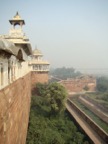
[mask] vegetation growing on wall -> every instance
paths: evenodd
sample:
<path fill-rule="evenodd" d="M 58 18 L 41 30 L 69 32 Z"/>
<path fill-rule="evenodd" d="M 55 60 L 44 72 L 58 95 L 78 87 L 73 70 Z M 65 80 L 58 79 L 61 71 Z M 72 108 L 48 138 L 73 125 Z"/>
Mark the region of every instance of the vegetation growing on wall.
<path fill-rule="evenodd" d="M 53 83 L 48 85 L 38 84 L 37 87 L 37 92 L 32 97 L 29 125 L 27 139 L 27 144 L 88 144 L 90 143 L 86 141 L 84 135 L 80 133 L 74 123 L 73 123 L 65 109 L 64 102 L 65 102 L 67 93 L 66 92 L 63 86 L 60 85 L 56 83 Z"/>

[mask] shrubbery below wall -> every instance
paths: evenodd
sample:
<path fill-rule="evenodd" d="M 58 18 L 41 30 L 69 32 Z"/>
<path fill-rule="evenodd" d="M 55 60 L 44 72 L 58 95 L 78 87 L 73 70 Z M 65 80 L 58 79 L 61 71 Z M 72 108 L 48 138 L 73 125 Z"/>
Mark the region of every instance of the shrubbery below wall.
<path fill-rule="evenodd" d="M 65 90 L 64 87 L 56 83 L 53 83 L 48 85 L 46 84 L 37 84 L 37 91 L 32 97 L 31 109 L 30 114 L 30 118 L 28 132 L 27 139 L 26 143 L 29 144 L 71 144 L 79 144 L 77 143 L 84 144 L 89 144 L 89 142 L 85 140 L 85 136 L 80 132 L 79 132 L 77 128 L 69 116 L 69 115 L 65 109 L 65 107 L 64 103 L 66 99 L 66 95 L 67 95 Z"/>

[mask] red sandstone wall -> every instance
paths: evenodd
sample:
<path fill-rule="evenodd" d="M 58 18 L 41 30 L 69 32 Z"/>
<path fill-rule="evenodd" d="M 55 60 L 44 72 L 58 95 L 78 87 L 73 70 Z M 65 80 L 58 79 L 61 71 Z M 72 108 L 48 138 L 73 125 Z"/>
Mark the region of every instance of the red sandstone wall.
<path fill-rule="evenodd" d="M 32 73 L 28 74 L 22 78 L 19 79 L 4 89 L 0 91 L 0 144 L 25 144 L 26 142 L 26 137 L 28 125 L 29 115 L 30 108 L 31 90 L 31 74 Z"/>
<path fill-rule="evenodd" d="M 94 79 L 80 79 L 82 80 L 78 79 L 79 80 L 76 79 L 74 80 L 69 80 L 61 81 L 60 83 L 70 92 L 80 92 L 84 91 L 84 87 L 86 86 L 90 89 L 87 91 L 95 91 L 96 85 L 96 80 Z"/>
<path fill-rule="evenodd" d="M 36 72 L 32 71 L 31 76 L 32 85 L 34 85 L 39 82 L 42 83 L 48 83 L 48 72 Z"/>

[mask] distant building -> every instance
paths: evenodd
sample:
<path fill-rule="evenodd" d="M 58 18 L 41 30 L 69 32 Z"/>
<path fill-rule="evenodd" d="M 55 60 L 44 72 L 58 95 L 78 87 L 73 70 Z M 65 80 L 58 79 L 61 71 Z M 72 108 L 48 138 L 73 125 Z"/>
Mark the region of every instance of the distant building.
<path fill-rule="evenodd" d="M 68 91 L 69 93 L 73 93 L 86 92 L 94 92 L 96 88 L 96 78 L 92 76 L 88 75 L 83 75 L 72 79 L 62 80 L 58 82 L 63 85 Z"/>

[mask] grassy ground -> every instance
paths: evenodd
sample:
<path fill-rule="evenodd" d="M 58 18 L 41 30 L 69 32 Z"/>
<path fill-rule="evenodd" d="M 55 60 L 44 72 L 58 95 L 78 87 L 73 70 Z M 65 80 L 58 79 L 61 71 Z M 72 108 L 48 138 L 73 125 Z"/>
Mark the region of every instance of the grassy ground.
<path fill-rule="evenodd" d="M 108 109 L 108 93 L 96 93 L 94 94 L 87 94 L 87 98 L 88 97 L 92 99 L 98 103 L 102 105 L 103 105 L 104 108 Z"/>
<path fill-rule="evenodd" d="M 78 101 L 77 97 L 72 99 L 75 103 L 76 105 L 77 103 L 78 108 L 79 106 L 81 110 L 85 113 L 99 125 L 104 131 L 108 133 L 108 124 L 107 124 L 104 122 L 97 116 L 86 107 Z"/>

